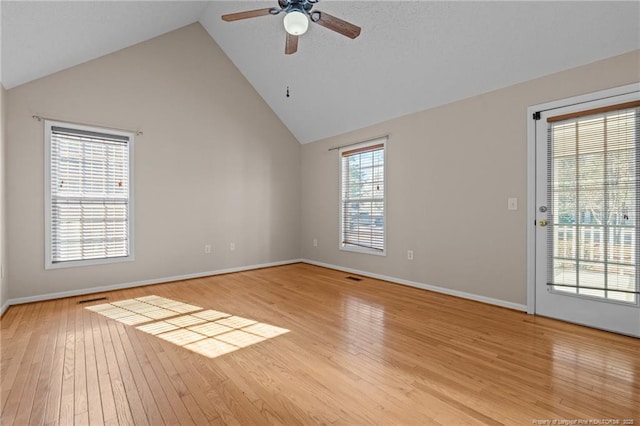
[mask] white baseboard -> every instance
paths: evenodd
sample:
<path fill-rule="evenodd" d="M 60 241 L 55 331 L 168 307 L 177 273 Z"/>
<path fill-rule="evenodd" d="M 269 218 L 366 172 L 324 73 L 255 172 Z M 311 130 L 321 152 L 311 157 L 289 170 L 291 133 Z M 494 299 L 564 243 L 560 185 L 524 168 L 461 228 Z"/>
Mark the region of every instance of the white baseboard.
<path fill-rule="evenodd" d="M 17 298 L 7 300 L 0 308 L 0 316 L 6 311 L 9 306 L 40 301 L 98 293 L 116 290 L 170 282 L 225 274 L 303 262 L 309 264 L 369 277 L 418 288 L 490 304 L 521 311 L 526 311 L 526 305 L 506 301 L 431 285 L 373 273 L 307 259 L 293 259 L 289 260 L 210 271 L 184 275 L 168 277 L 96 287 Z"/>
<path fill-rule="evenodd" d="M 9 306 L 21 304 L 61 298 L 91 294 L 136 287 L 170 282 L 232 273 L 264 268 L 284 265 L 303 262 L 301 259 L 292 259 L 290 260 L 252 265 L 197 273 L 177 276 L 158 278 L 134 282 L 123 283 L 105 286 L 45 294 L 41 295 L 9 299 L 1 309 L 2 314 Z"/>
<path fill-rule="evenodd" d="M 445 294 L 481 302 L 507 308 L 526 312 L 527 306 L 525 305 L 474 294 L 426 284 L 402 279 L 350 268 L 315 261 L 307 259 L 302 259 L 302 262 L 331 269 L 337 270 L 378 279 L 431 291 Z"/>

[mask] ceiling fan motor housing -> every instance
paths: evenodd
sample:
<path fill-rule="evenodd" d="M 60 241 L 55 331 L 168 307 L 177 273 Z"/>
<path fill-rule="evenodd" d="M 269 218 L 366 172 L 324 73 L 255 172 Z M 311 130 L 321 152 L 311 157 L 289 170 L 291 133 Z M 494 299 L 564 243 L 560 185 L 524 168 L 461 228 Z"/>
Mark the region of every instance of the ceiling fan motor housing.
<path fill-rule="evenodd" d="M 278 0 L 278 4 L 280 5 L 282 11 L 289 13 L 295 11 L 297 11 L 308 15 L 313 7 L 319 0 Z"/>

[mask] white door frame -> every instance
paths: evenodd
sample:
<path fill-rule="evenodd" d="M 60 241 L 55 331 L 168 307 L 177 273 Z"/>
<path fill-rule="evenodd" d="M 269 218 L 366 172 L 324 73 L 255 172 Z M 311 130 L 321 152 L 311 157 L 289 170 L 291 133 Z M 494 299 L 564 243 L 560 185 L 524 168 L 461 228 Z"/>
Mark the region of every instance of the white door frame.
<path fill-rule="evenodd" d="M 535 113 L 602 99 L 640 91 L 640 82 L 582 95 L 549 102 L 531 106 L 527 108 L 527 269 L 526 273 L 527 289 L 527 314 L 535 314 L 536 256 L 535 226 L 536 210 L 536 123 L 533 117 Z"/>

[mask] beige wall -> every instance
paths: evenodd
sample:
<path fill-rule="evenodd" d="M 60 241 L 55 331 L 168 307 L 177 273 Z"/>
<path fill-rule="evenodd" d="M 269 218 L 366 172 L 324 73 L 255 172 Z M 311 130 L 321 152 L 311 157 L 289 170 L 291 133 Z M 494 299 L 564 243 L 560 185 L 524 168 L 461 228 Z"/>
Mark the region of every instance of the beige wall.
<path fill-rule="evenodd" d="M 8 220 L 10 299 L 176 276 L 295 259 L 299 254 L 300 190 L 300 145 L 199 24 L 194 24 L 151 40 L 7 91 Z M 135 262 L 52 270 L 44 270 L 43 124 L 31 118 L 35 114 L 76 122 L 140 130 L 145 133 L 135 139 L 134 175 L 135 201 Z M 204 254 L 204 244 L 212 244 L 212 254 Z M 231 242 L 236 244 L 235 252 L 228 249 Z"/>
<path fill-rule="evenodd" d="M 640 50 L 450 104 L 392 120 L 336 137 L 302 146 L 302 214 L 301 255 L 306 259 L 520 304 L 526 304 L 526 169 L 526 110 L 532 105 L 640 81 Z M 384 257 L 343 252 L 338 249 L 339 228 L 338 189 L 339 164 L 337 151 L 328 151 L 329 147 L 360 141 L 387 133 L 391 135 L 387 147 L 387 165 L 388 255 Z M 507 211 L 507 197 L 519 197 L 519 211 Z M 407 260 L 407 250 L 414 250 L 414 261 Z M 318 238 L 318 247 L 313 247 L 313 238 Z"/>
<path fill-rule="evenodd" d="M 0 82 L 0 315 L 8 299 L 8 281 L 6 273 L 7 263 L 7 246 L 6 242 L 7 238 L 6 229 L 6 194 L 5 187 L 6 181 L 5 177 L 6 167 L 6 110 L 5 105 L 6 91 Z"/>
<path fill-rule="evenodd" d="M 212 271 L 302 258 L 521 304 L 526 303 L 526 108 L 530 105 L 640 81 L 640 55 L 638 51 L 415 114 L 300 147 L 298 143 L 198 23 L 157 38 L 2 93 L 6 127 L 6 198 L 0 196 L 10 227 L 0 236 L 11 243 L 0 306 L 7 300 Z M 76 122 L 144 130 L 135 142 L 135 262 L 44 271 L 43 124 L 30 117 L 35 114 Z M 338 250 L 338 156 L 327 148 L 390 133 L 388 148 L 388 255 L 381 258 Z M 507 197 L 519 197 L 519 211 L 506 210 Z M 213 254 L 204 254 L 204 244 L 212 244 Z M 414 250 L 415 260 L 406 260 L 406 250 Z M 236 251 L 229 251 L 230 242 L 236 243 Z M 6 280 L 12 283 L 7 296 Z"/>

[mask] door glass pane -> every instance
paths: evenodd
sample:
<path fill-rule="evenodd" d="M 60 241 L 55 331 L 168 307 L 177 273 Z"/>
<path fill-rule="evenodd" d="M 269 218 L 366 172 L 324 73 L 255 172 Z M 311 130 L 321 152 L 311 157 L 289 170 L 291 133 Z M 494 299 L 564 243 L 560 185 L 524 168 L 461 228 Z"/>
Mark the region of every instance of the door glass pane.
<path fill-rule="evenodd" d="M 605 297 L 605 291 L 596 289 L 606 289 L 606 282 L 605 275 L 606 277 L 605 263 L 580 262 L 579 269 L 579 281 L 578 294 L 601 297 Z"/>
<path fill-rule="evenodd" d="M 639 209 L 637 196 L 638 180 L 637 172 L 640 108 L 630 108 L 550 123 L 549 128 L 549 179 L 548 183 L 549 209 L 549 270 L 548 282 L 555 291 L 623 302 L 637 303 L 638 279 L 637 272 L 638 256 L 637 219 Z"/>

